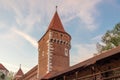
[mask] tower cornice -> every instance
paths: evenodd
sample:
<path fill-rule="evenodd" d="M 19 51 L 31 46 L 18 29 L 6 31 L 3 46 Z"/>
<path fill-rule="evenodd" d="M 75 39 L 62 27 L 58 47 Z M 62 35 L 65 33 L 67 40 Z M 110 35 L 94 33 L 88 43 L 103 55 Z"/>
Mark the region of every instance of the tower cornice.
<path fill-rule="evenodd" d="M 45 34 L 42 36 L 38 42 L 38 44 L 41 40 L 41 38 L 42 40 L 44 36 L 50 31 L 55 31 L 60 32 L 66 34 L 70 37 L 70 41 L 71 39 L 70 33 L 69 35 L 67 32 L 64 32 L 52 29 L 48 29 L 50 30 L 47 30 Z"/>

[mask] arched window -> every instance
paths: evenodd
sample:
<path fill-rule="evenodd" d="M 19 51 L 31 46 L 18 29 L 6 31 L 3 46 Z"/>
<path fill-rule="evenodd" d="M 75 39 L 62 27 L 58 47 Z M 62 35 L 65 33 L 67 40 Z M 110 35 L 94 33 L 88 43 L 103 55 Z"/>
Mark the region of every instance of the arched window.
<path fill-rule="evenodd" d="M 69 49 L 65 48 L 65 56 L 68 56 L 68 50 Z"/>
<path fill-rule="evenodd" d="M 53 39 L 50 39 L 50 42 L 53 42 Z"/>
<path fill-rule="evenodd" d="M 56 39 L 54 39 L 54 42 L 56 42 Z"/>

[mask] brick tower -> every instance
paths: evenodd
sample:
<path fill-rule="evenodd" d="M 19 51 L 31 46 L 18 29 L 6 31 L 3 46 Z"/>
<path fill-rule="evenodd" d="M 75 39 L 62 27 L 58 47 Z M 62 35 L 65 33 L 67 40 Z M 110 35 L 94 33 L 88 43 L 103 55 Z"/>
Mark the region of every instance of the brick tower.
<path fill-rule="evenodd" d="M 57 11 L 57 9 L 52 19 L 46 32 L 43 36 L 38 42 L 38 53 L 39 51 L 38 58 L 38 75 L 40 78 L 44 76 L 49 73 L 58 72 L 63 70 L 69 67 L 69 57 L 70 43 L 71 37 L 64 29 L 58 14 Z"/>

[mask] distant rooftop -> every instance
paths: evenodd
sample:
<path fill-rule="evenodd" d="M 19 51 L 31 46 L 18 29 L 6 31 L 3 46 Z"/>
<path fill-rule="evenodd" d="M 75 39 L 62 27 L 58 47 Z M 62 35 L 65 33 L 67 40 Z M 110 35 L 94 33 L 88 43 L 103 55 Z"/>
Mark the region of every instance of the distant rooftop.
<path fill-rule="evenodd" d="M 4 70 L 9 71 L 3 66 L 0 62 L 0 70 Z"/>

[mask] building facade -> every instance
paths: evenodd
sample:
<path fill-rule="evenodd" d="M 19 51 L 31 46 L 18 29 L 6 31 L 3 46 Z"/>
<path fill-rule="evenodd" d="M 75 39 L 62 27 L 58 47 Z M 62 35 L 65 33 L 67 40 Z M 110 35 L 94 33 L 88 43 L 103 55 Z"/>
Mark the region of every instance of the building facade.
<path fill-rule="evenodd" d="M 21 66 L 18 71 L 15 75 L 13 79 L 14 80 L 21 80 L 21 78 L 22 78 L 24 74 L 21 68 Z"/>
<path fill-rule="evenodd" d="M 68 68 L 69 68 L 69 52 L 71 45 L 70 46 L 71 37 L 65 30 L 63 26 L 59 16 L 57 12 L 58 11 L 56 11 L 50 23 L 46 32 L 38 42 L 38 65 L 37 65 L 25 74 L 24 74 L 22 78 L 19 79 L 24 80 L 39 80 L 43 78 L 44 76 L 55 74 Z"/>
<path fill-rule="evenodd" d="M 44 77 L 42 80 L 120 80 L 120 46 L 119 46 L 115 48 L 102 53 L 98 55 L 87 60 L 77 64 L 78 65 L 75 65 L 63 71 L 53 75 Z"/>
<path fill-rule="evenodd" d="M 70 42 L 71 38 L 69 34 L 64 30 L 63 26 L 59 17 L 57 11 L 56 11 L 50 24 L 48 28 L 48 29 L 44 35 L 38 42 L 38 53 L 39 51 L 38 60 L 38 75 L 41 79 L 43 77 L 48 73 L 54 73 L 59 72 L 63 70 L 68 68 L 69 66 L 69 58 Z"/>
<path fill-rule="evenodd" d="M 63 26 L 57 11 L 56 11 L 50 23 L 46 32 L 38 42 L 38 64 L 33 68 L 21 77 L 20 80 L 120 80 L 120 46 L 102 53 L 91 58 L 80 63 L 70 67 L 69 64 L 69 51 L 71 47 L 70 43 L 71 39 L 71 37 L 65 30 Z"/>
<path fill-rule="evenodd" d="M 3 65 L 3 64 L 0 63 L 0 80 L 5 80 L 9 72 Z"/>

